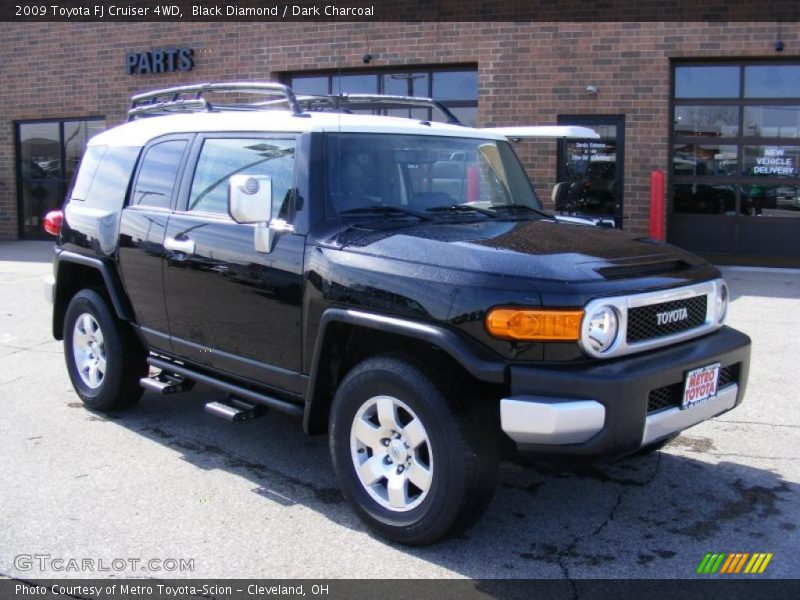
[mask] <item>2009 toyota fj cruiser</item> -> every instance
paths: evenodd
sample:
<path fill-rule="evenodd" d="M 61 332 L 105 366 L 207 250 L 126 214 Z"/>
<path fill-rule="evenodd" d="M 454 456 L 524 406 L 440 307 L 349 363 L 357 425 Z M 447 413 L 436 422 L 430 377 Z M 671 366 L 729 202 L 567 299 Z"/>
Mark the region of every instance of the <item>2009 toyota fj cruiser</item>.
<path fill-rule="evenodd" d="M 301 417 L 308 434 L 328 433 L 332 458 L 344 494 L 365 523 L 388 538 L 407 544 L 428 544 L 469 525 L 485 510 L 493 493 L 499 446 L 513 443 L 522 454 L 556 457 L 620 456 L 657 447 L 684 429 L 735 407 L 742 401 L 748 375 L 750 339 L 724 324 L 729 292 L 717 269 L 695 256 L 668 245 L 606 229 L 562 222 L 545 213 L 507 139 L 532 133 L 528 128 L 476 129 L 460 126 L 448 110 L 432 100 L 376 96 L 298 97 L 281 84 L 232 83 L 174 88 L 134 97 L 129 122 L 92 138 L 62 213 L 49 215 L 46 227 L 57 236 L 53 274 L 44 288 L 53 305 L 53 335 L 64 340 L 67 370 L 77 393 L 92 410 L 115 410 L 134 404 L 145 389 L 168 395 L 202 381 L 228 393 L 227 400 L 207 403 L 207 411 L 234 421 L 255 416 L 267 406 Z M 450 123 L 359 114 L 389 107 L 442 109 Z M 223 106 L 209 101 L 213 92 L 233 99 Z"/>

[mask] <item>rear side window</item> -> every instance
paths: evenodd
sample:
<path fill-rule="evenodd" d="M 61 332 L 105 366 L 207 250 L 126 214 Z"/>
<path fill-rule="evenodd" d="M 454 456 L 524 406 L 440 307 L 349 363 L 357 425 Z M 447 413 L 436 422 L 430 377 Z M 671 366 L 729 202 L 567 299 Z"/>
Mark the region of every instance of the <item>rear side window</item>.
<path fill-rule="evenodd" d="M 134 147 L 112 147 L 107 149 L 103 147 L 101 157 L 96 166 L 92 170 L 88 188 L 83 190 L 84 165 L 94 147 L 89 149 L 83 159 L 78 177 L 71 198 L 83 200 L 91 206 L 110 210 L 118 210 L 123 204 L 134 167 L 140 148 Z"/>
<path fill-rule="evenodd" d="M 294 175 L 295 139 L 265 139 L 247 138 L 243 139 L 211 138 L 204 141 L 193 179 L 187 210 L 227 215 L 228 179 L 233 175 L 239 174 L 268 176 L 272 179 L 273 201 L 273 216 L 284 218 L 288 211 L 293 187 Z"/>
<path fill-rule="evenodd" d="M 164 208 L 170 208 L 182 157 L 187 144 L 186 140 L 171 140 L 154 144 L 148 148 L 144 157 L 142 163 L 132 196 L 131 204 Z"/>
<path fill-rule="evenodd" d="M 81 160 L 80 166 L 70 197 L 73 200 L 85 200 L 89 191 L 92 181 L 103 157 L 107 150 L 107 146 L 93 146 L 87 148 Z"/>

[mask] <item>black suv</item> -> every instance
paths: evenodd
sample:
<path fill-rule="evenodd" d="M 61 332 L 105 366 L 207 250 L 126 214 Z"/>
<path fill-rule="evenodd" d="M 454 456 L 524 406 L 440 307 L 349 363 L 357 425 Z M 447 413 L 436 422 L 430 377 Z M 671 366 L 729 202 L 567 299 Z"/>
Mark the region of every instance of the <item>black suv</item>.
<path fill-rule="evenodd" d="M 498 130 L 465 128 L 436 101 L 395 97 L 299 97 L 280 84 L 232 83 L 174 88 L 134 97 L 129 122 L 92 138 L 62 213 L 48 217 L 49 230 L 58 233 L 53 273 L 44 290 L 53 304 L 53 335 L 64 342 L 67 370 L 77 393 L 91 410 L 117 410 L 134 404 L 145 389 L 165 394 L 184 391 L 198 381 L 227 392 L 227 400 L 207 403 L 207 411 L 234 421 L 256 416 L 268 407 L 301 417 L 308 434 L 329 434 L 332 459 L 343 492 L 361 518 L 382 535 L 405 544 L 427 545 L 469 525 L 486 509 L 494 489 L 499 451 L 508 448 L 541 459 L 617 457 L 660 447 L 684 429 L 735 407 L 742 401 L 748 375 L 750 339 L 724 324 L 729 292 L 717 269 L 691 254 L 665 244 L 611 230 L 563 222 L 544 211 L 505 135 L 524 136 L 526 127 Z M 419 112 L 442 109 L 449 123 L 365 114 L 388 108 Z M 232 99 L 225 106 L 208 100 L 213 93 Z"/>

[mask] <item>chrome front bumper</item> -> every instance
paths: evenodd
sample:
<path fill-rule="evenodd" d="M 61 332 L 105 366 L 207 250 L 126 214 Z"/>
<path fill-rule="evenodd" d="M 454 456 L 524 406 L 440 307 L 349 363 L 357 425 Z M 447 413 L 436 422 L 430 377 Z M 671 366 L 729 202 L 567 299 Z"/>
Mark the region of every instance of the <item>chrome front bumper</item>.
<path fill-rule="evenodd" d="M 734 384 L 725 387 L 714 397 L 700 403 L 686 410 L 674 408 L 655 413 L 646 417 L 642 441 L 642 447 L 655 442 L 672 434 L 691 427 L 733 408 L 735 405 L 739 388 Z"/>
<path fill-rule="evenodd" d="M 501 428 L 511 439 L 520 444 L 566 445 L 583 443 L 602 431 L 606 420 L 606 409 L 601 403 L 591 400 L 573 400 L 532 396 L 520 396 L 502 399 L 500 403 Z M 646 417 L 641 430 L 641 446 L 645 446 L 695 425 L 733 408 L 736 403 L 739 389 L 738 385 L 728 385 L 714 397 L 686 410 L 674 408 L 654 413 Z"/>

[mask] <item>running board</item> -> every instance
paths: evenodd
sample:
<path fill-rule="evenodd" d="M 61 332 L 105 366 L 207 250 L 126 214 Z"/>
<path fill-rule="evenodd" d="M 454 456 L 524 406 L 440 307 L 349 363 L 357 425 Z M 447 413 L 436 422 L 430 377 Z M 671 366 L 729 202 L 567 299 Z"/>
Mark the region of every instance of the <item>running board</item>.
<path fill-rule="evenodd" d="M 194 381 L 185 379 L 162 370 L 162 372 L 153 377 L 144 377 L 139 380 L 139 384 L 144 388 L 159 394 L 170 394 L 183 392 L 191 390 L 194 385 Z"/>
<path fill-rule="evenodd" d="M 232 422 L 239 422 L 254 419 L 263 415 L 266 409 L 262 405 L 246 402 L 232 396 L 230 396 L 224 401 L 216 401 L 208 402 L 205 406 L 205 412 Z"/>
<path fill-rule="evenodd" d="M 202 383 L 223 391 L 239 399 L 272 408 L 291 415 L 300 416 L 304 414 L 304 406 L 260 393 L 238 385 L 217 379 L 211 376 L 196 371 L 184 365 L 179 365 L 150 355 L 147 360 L 148 364 L 169 373 L 174 373 L 186 379 Z"/>

